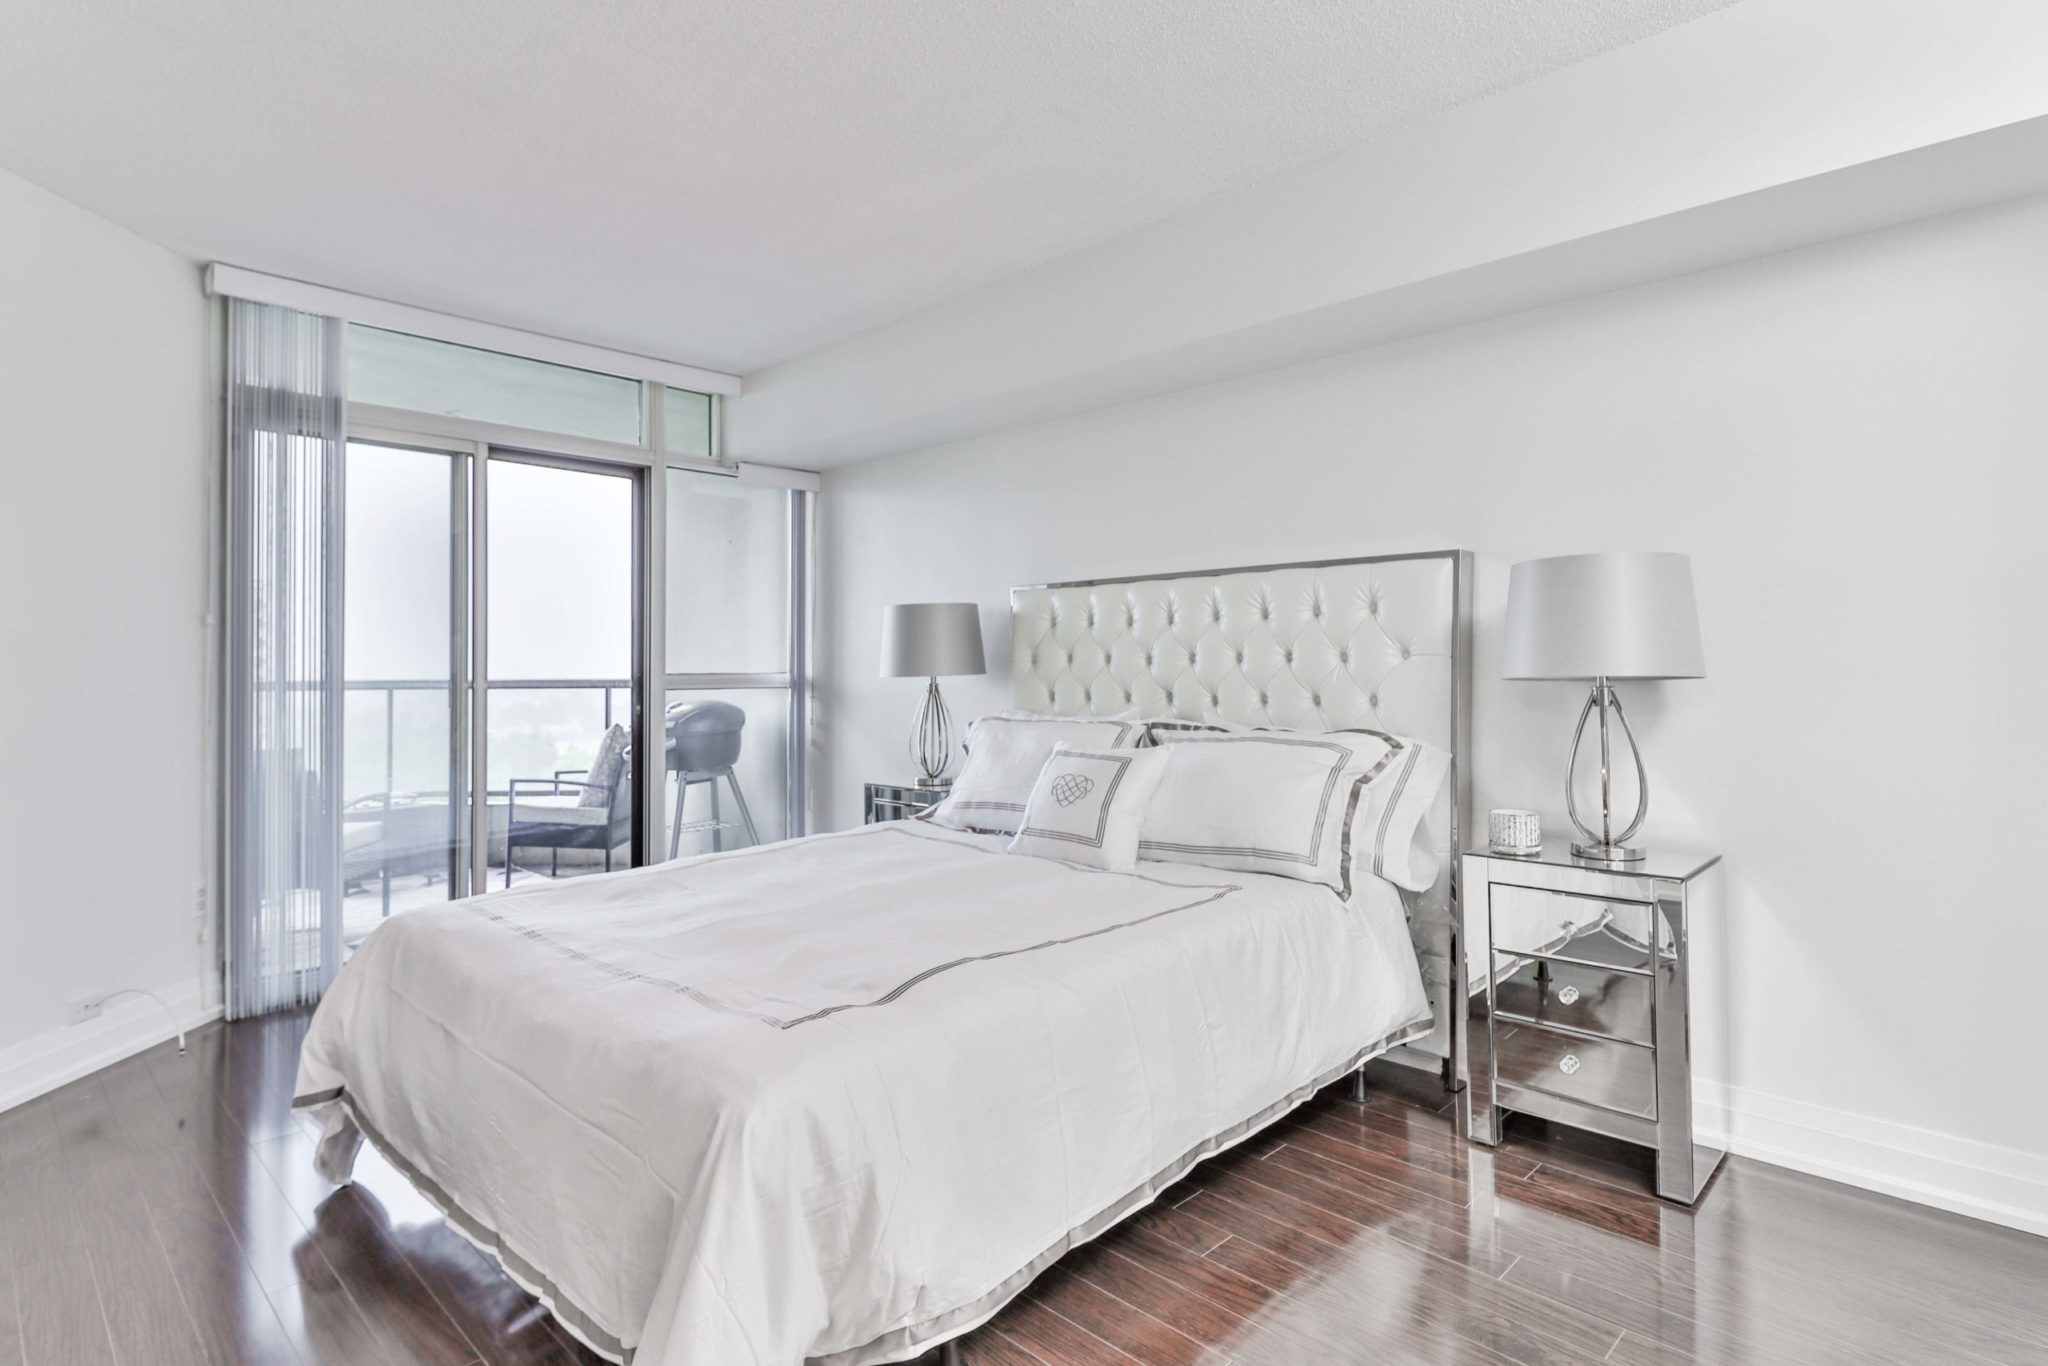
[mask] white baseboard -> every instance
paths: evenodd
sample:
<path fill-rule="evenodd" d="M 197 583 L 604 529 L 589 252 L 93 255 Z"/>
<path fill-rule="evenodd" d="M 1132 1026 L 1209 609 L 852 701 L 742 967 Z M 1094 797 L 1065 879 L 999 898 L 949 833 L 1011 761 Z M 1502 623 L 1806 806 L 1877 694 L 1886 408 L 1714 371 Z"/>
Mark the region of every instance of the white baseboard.
<path fill-rule="evenodd" d="M 1699 1140 L 1756 1160 L 2048 1237 L 2048 1157 L 1714 1082 L 1695 1082 L 1695 1119 Z"/>
<path fill-rule="evenodd" d="M 5 1111 L 173 1037 L 180 1026 L 188 1031 L 222 1016 L 220 1004 L 208 1005 L 202 984 L 194 980 L 181 986 L 156 989 L 176 1017 L 175 1023 L 156 1002 L 146 997 L 125 997 L 106 1006 L 98 1018 L 87 1023 L 55 1029 L 0 1050 L 0 1111 Z"/>

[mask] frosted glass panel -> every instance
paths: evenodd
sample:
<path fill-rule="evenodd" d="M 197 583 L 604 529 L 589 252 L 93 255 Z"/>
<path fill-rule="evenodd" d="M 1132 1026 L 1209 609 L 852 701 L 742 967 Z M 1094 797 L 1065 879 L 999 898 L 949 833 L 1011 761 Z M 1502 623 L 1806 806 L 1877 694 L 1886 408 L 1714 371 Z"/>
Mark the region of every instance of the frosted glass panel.
<path fill-rule="evenodd" d="M 634 380 L 353 324 L 348 327 L 348 396 L 350 403 L 365 403 L 630 444 L 641 442 L 641 385 Z"/>
<path fill-rule="evenodd" d="M 670 469 L 667 508 L 667 673 L 785 673 L 789 666 L 789 490 L 741 483 L 733 477 Z"/>
<path fill-rule="evenodd" d="M 785 688 L 671 690 L 667 695 L 668 704 L 716 700 L 738 705 L 746 714 L 739 757 L 733 770 L 761 842 L 773 842 L 787 836 L 787 759 L 789 692 Z M 682 818 L 685 825 L 712 819 L 711 784 L 692 784 L 687 791 Z M 685 857 L 714 850 L 711 832 L 685 830 L 681 835 L 676 856 Z M 665 778 L 664 797 L 669 804 L 665 810 L 661 855 L 666 857 L 674 824 L 676 777 L 672 772 Z M 718 815 L 721 820 L 737 822 L 738 816 L 729 786 L 722 779 L 717 783 Z M 749 842 L 743 828 L 721 831 L 724 849 L 743 847 Z"/>
<path fill-rule="evenodd" d="M 685 390 L 664 388 L 664 430 L 666 447 L 672 453 L 709 458 L 712 454 L 711 431 L 712 400 L 710 396 Z"/>

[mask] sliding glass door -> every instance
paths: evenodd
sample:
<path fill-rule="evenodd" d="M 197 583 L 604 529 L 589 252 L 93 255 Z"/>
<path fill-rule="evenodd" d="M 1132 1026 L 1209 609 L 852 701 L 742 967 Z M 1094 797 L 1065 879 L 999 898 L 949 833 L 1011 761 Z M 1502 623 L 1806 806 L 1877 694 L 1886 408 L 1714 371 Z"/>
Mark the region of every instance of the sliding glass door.
<path fill-rule="evenodd" d="M 573 876 L 641 862 L 633 763 L 638 744 L 644 470 L 459 443 L 413 445 L 401 440 L 353 440 L 346 446 L 342 825 L 343 943 L 350 948 L 392 913 L 541 877 Z"/>
<path fill-rule="evenodd" d="M 492 451 L 487 466 L 486 629 L 482 781 L 489 794 L 486 862 L 498 887 L 541 876 L 558 877 L 632 866 L 637 858 L 634 783 L 639 603 L 639 470 L 527 454 Z"/>
<path fill-rule="evenodd" d="M 482 442 L 436 441 L 377 430 L 347 443 L 342 852 L 344 944 L 352 946 L 391 913 L 543 878 L 563 878 L 786 838 L 805 831 L 809 493 L 721 472 L 515 450 Z M 645 610 L 653 593 L 662 598 L 658 623 Z M 646 661 L 659 650 L 660 671 L 648 681 Z M 648 546 L 661 546 L 657 581 Z"/>
<path fill-rule="evenodd" d="M 804 832 L 810 518 L 804 475 L 720 462 L 721 405 L 708 393 L 390 333 L 236 300 L 229 310 L 222 584 L 221 859 L 231 1007 L 238 1015 L 317 998 L 347 953 L 393 914 L 545 878 L 568 878 Z"/>

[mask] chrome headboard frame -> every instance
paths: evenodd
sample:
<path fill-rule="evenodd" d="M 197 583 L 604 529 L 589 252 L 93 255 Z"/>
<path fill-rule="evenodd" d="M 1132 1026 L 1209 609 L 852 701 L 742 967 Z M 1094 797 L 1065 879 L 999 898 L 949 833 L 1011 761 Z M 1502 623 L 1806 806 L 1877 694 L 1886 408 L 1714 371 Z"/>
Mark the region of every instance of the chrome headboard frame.
<path fill-rule="evenodd" d="M 1450 751 L 1450 775 L 1430 820 L 1442 867 L 1429 892 L 1403 895 L 1438 1026 L 1432 1036 L 1387 1055 L 1410 1065 L 1441 1070 L 1448 1088 L 1463 1084 L 1465 1011 L 1455 984 L 1469 982 L 1459 919 L 1459 853 L 1472 819 L 1470 770 L 1473 554 L 1450 550 L 1052 583 L 1011 590 L 1011 692 L 1018 709 L 1047 714 L 1173 716 L 1300 729 L 1371 728 L 1414 737 Z"/>

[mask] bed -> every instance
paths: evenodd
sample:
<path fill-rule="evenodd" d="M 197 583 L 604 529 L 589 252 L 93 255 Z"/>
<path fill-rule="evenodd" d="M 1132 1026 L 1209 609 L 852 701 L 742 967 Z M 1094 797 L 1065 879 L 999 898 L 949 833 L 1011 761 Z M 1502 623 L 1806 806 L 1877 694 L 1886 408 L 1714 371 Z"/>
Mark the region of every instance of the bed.
<path fill-rule="evenodd" d="M 294 1103 L 320 1117 L 322 1174 L 341 1182 L 366 1138 L 593 1350 L 616 1361 L 855 1365 L 908 1359 L 977 1327 L 1063 1253 L 1143 1206 L 1187 1171 L 1382 1054 L 1457 1078 L 1459 1020 L 1443 984 L 1468 980 L 1450 911 L 1465 790 L 1456 762 L 1431 831 L 1443 849 L 1438 884 L 1418 896 L 1361 875 L 1348 902 L 1325 886 L 1267 874 L 1147 861 L 1128 874 L 1005 854 L 1004 839 L 905 821 L 559 884 L 539 884 L 394 918 L 374 933 L 334 984 L 308 1032 Z M 1017 590 L 1012 599 L 1012 692 L 1019 708 L 1054 715 L 1181 715 L 1307 729 L 1373 725 L 1458 750 L 1464 728 L 1469 557 L 1450 553 Z"/>

